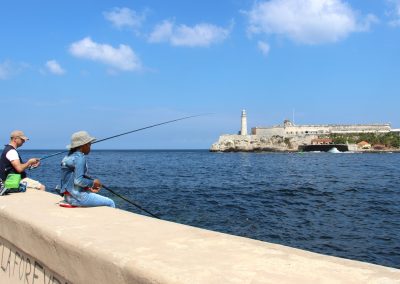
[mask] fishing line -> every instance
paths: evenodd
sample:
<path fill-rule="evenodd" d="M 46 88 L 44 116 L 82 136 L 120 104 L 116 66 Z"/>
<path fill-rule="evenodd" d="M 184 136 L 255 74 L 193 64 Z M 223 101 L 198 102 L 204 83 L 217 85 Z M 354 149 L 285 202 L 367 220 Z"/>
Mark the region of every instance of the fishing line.
<path fill-rule="evenodd" d="M 150 212 L 142 207 L 136 203 L 130 200 L 122 195 L 119 194 L 109 188 L 104 185 L 102 185 L 103 188 L 117 196 L 122 199 L 138 208 L 145 212 L 151 216 L 157 218 L 157 219 L 161 219 L 160 217 Z"/>
<path fill-rule="evenodd" d="M 142 207 L 138 204 L 130 200 L 124 196 L 120 194 L 117 193 L 106 186 L 102 184 L 102 188 L 103 188 L 117 196 L 122 199 L 140 209 L 149 214 L 149 215 L 158 219 L 162 219 L 160 217 L 150 212 L 144 208 Z M 93 180 L 95 179 L 89 176 L 85 175 L 84 177 L 85 177 L 91 180 Z"/>

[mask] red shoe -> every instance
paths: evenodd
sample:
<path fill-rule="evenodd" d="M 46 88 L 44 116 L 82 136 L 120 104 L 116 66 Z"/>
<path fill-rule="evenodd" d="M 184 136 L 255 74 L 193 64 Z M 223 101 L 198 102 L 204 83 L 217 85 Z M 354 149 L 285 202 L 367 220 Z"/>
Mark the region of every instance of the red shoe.
<path fill-rule="evenodd" d="M 60 207 L 69 208 L 75 208 L 79 206 L 75 206 L 65 202 L 60 202 L 58 203 Z"/>

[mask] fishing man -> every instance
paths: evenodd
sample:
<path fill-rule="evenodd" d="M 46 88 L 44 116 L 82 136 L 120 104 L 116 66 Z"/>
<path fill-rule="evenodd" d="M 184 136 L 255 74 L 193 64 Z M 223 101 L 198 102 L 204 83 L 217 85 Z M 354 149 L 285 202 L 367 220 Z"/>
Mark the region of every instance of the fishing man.
<path fill-rule="evenodd" d="M 5 146 L 0 158 L 0 180 L 4 183 L 10 174 L 21 174 L 21 182 L 26 182 L 26 187 L 41 190 L 45 190 L 45 186 L 39 182 L 35 180 L 28 178 L 25 170 L 31 167 L 35 168 L 40 165 L 40 160 L 37 158 L 32 158 L 24 163 L 21 158 L 17 150 L 17 148 L 21 147 L 28 139 L 23 132 L 19 130 L 16 130 L 10 133 L 10 142 Z"/>

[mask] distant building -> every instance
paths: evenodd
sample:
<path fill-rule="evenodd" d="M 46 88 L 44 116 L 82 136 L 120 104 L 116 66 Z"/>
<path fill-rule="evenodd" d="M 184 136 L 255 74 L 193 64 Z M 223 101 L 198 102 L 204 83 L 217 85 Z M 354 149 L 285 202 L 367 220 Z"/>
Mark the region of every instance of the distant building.
<path fill-rule="evenodd" d="M 392 131 L 389 123 L 375 124 L 331 124 L 309 125 L 296 125 L 289 120 L 285 120 L 282 125 L 266 127 L 255 127 L 251 128 L 251 135 L 247 131 L 247 115 L 245 110 L 242 110 L 241 117 L 241 129 L 235 134 L 226 134 L 220 135 L 218 141 L 212 144 L 210 151 L 215 152 L 244 151 L 244 152 L 259 151 L 296 151 L 300 148 L 311 146 L 330 149 L 333 144 L 334 137 L 329 137 L 333 134 L 361 134 L 365 133 L 376 134 L 383 134 L 392 132 L 396 133 L 400 133 L 400 129 L 396 129 L 396 132 Z M 356 151 L 360 149 L 358 145 L 347 143 L 334 146 L 340 151 Z M 384 144 L 376 146 L 384 148 Z M 339 146 L 346 150 L 338 149 Z M 368 147 L 366 144 L 360 147 Z"/>
<path fill-rule="evenodd" d="M 371 148 L 371 144 L 365 141 L 360 141 L 362 142 L 357 143 L 357 147 L 361 149 L 369 149 Z"/>
<path fill-rule="evenodd" d="M 317 139 L 312 139 L 311 142 L 312 145 L 320 145 L 333 144 L 333 140 L 329 138 L 315 138 Z"/>
<path fill-rule="evenodd" d="M 391 128 L 390 124 L 386 123 L 382 124 L 358 124 L 344 125 L 338 124 L 328 125 L 330 124 L 322 125 L 297 125 L 293 124 L 290 120 L 284 120 L 283 125 L 279 125 L 270 127 L 255 127 L 251 129 L 252 135 L 264 136 L 269 137 L 276 135 L 284 137 L 292 137 L 307 136 L 311 135 L 314 136 L 334 134 L 345 134 L 368 133 L 386 133 L 391 132 Z"/>
<path fill-rule="evenodd" d="M 398 129 L 391 129 L 391 132 L 400 136 L 400 129 L 396 128 Z"/>

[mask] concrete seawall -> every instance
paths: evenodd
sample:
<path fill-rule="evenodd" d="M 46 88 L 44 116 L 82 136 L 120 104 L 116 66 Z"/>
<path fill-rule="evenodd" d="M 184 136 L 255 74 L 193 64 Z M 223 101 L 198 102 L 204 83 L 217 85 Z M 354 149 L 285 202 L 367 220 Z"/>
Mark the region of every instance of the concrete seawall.
<path fill-rule="evenodd" d="M 400 270 L 371 264 L 318 254 L 274 244 L 243 238 L 150 218 L 116 209 L 100 207 L 96 208 L 61 208 L 56 204 L 62 198 L 49 193 L 29 190 L 25 193 L 20 193 L 0 197 L 0 246 L 1 258 L 0 283 L 133 283 L 400 283 Z"/>

